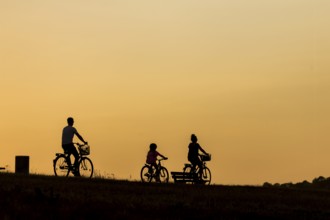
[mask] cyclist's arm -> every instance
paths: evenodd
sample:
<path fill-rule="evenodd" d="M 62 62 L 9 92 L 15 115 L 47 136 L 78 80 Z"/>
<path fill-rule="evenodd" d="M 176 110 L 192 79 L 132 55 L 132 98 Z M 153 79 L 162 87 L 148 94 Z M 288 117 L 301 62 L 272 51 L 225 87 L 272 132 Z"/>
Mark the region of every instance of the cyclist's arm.
<path fill-rule="evenodd" d="M 76 132 L 76 136 L 84 143 L 86 144 L 87 143 L 83 138 L 78 132 Z"/>
<path fill-rule="evenodd" d="M 163 155 L 159 153 L 158 152 L 158 156 L 163 157 L 161 158 L 166 159 L 168 158 Z"/>
<path fill-rule="evenodd" d="M 204 154 L 208 154 L 207 153 L 200 145 L 199 148 Z"/>

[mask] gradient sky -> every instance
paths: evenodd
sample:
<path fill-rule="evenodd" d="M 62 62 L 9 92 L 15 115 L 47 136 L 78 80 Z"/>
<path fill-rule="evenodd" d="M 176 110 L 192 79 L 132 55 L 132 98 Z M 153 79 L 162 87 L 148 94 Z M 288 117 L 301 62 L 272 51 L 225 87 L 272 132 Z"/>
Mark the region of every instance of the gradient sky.
<path fill-rule="evenodd" d="M 61 133 L 68 116 L 75 117 L 75 126 L 81 134 L 91 145 L 91 158 L 98 174 L 123 179 L 139 179 L 139 172 L 144 163 L 150 142 L 156 142 L 159 152 L 170 158 L 163 164 L 171 171 L 179 171 L 187 161 L 188 146 L 192 132 L 198 136 L 200 145 L 212 155 L 212 161 L 208 163 L 213 175 L 213 184 L 251 184 L 295 182 L 312 179 L 319 176 L 330 176 L 330 143 L 328 133 L 330 129 L 330 12 L 330 2 L 326 0 L 234 0 L 182 0 L 178 1 L 132 0 L 71 0 L 28 1 L 0 0 L 0 110 L 0 166 L 8 165 L 10 170 L 15 170 L 15 155 L 30 155 L 30 173 L 52 174 L 52 162 L 56 152 L 61 152 Z"/>

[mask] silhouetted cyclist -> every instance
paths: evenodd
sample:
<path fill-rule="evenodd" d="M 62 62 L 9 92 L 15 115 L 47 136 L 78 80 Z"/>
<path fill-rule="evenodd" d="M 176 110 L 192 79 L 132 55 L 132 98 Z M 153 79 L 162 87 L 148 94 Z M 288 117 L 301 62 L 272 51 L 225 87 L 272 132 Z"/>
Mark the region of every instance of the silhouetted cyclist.
<path fill-rule="evenodd" d="M 158 152 L 156 149 L 157 149 L 157 145 L 155 143 L 151 143 L 149 147 L 149 150 L 147 156 L 146 163 L 151 165 L 150 168 L 154 167 L 156 170 L 156 174 L 160 173 L 159 172 L 158 167 L 156 161 L 157 163 L 157 157 L 159 156 L 166 160 L 168 158 Z M 149 173 L 152 174 L 152 169 L 149 169 Z M 157 176 L 159 179 L 158 175 Z"/>
<path fill-rule="evenodd" d="M 188 155 L 188 159 L 193 166 L 193 170 L 194 168 L 195 170 L 196 166 L 199 166 L 200 175 L 202 173 L 203 169 L 202 170 L 203 162 L 200 160 L 199 155 L 199 150 L 203 152 L 205 154 L 207 154 L 205 150 L 197 143 L 198 140 L 196 135 L 194 134 L 192 134 L 191 137 L 191 142 L 188 147 L 189 149 Z"/>
<path fill-rule="evenodd" d="M 78 152 L 76 148 L 73 143 L 73 139 L 75 134 L 83 143 L 88 144 L 78 132 L 76 128 L 73 127 L 74 121 L 75 120 L 71 117 L 70 116 L 67 120 L 68 125 L 67 126 L 63 128 L 62 137 L 62 147 L 65 153 L 67 153 L 69 158 L 70 158 L 71 153 L 75 157 L 74 166 L 74 173 L 76 176 L 77 172 L 77 168 L 79 156 Z M 70 166 L 71 166 L 71 162 L 69 159 L 68 164 Z"/>

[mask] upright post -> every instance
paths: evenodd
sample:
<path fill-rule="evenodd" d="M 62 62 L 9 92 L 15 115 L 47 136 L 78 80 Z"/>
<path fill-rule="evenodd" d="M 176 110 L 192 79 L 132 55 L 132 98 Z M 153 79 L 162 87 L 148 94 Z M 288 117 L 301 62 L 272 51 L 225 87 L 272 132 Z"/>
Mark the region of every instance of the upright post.
<path fill-rule="evenodd" d="M 29 156 L 16 156 L 15 161 L 15 173 L 20 174 L 29 174 Z"/>

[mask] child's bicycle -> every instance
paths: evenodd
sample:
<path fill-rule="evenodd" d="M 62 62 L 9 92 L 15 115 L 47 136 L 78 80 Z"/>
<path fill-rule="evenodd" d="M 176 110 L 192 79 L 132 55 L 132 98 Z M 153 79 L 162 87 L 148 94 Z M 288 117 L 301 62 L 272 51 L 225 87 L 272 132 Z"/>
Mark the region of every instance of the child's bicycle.
<path fill-rule="evenodd" d="M 163 159 L 157 159 L 157 169 L 149 164 L 146 164 L 142 167 L 140 175 L 141 177 L 142 182 L 153 182 L 164 183 L 168 183 L 169 178 L 169 174 L 167 169 L 163 166 L 161 165 L 161 161 L 163 160 L 167 160 L 167 158 L 165 159 L 161 158 Z"/>
<path fill-rule="evenodd" d="M 209 154 L 205 155 L 199 155 L 203 165 L 202 166 L 202 172 L 200 172 L 200 170 L 199 166 L 196 165 L 195 168 L 191 163 L 187 164 L 184 164 L 183 172 L 186 173 L 196 173 L 198 176 L 198 182 L 194 182 L 197 183 L 201 183 L 207 185 L 209 185 L 211 181 L 211 173 L 210 169 L 206 166 L 206 161 L 210 161 L 211 159 L 211 155 Z"/>
<path fill-rule="evenodd" d="M 91 178 L 93 174 L 93 164 L 91 160 L 86 156 L 90 154 L 90 146 L 86 144 L 73 143 L 78 146 L 79 157 L 78 164 L 78 169 L 74 169 L 74 165 L 69 166 L 67 161 L 71 161 L 69 155 L 66 153 L 56 153 L 56 157 L 53 161 L 53 164 L 55 176 L 68 176 L 71 174 L 70 173 L 75 176 L 80 176 L 84 177 Z"/>

